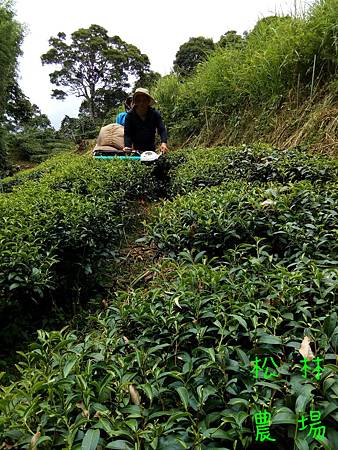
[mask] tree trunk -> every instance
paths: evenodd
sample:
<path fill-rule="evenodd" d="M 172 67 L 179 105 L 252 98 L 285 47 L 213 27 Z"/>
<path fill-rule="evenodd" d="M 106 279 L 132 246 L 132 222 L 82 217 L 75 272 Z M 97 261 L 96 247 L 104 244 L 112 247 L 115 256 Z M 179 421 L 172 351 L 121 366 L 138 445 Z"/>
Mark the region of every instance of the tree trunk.
<path fill-rule="evenodd" d="M 93 119 L 95 119 L 96 115 L 96 113 L 95 102 L 93 97 L 91 97 L 90 100 L 90 114 Z"/>

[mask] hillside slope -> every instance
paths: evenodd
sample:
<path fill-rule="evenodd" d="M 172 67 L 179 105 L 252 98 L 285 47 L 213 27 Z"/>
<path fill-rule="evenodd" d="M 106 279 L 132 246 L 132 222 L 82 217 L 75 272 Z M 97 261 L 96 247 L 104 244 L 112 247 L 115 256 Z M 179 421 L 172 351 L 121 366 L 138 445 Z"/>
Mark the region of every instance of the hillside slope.
<path fill-rule="evenodd" d="M 319 0 L 301 17 L 270 17 L 260 20 L 240 46 L 230 46 L 216 49 L 206 61 L 198 65 L 193 75 L 185 78 L 174 74 L 162 78 L 153 91 L 168 126 L 172 142 L 178 145 L 233 145 L 263 142 L 283 149 L 296 146 L 333 154 L 338 152 L 338 32 L 337 28 L 338 0 Z"/>

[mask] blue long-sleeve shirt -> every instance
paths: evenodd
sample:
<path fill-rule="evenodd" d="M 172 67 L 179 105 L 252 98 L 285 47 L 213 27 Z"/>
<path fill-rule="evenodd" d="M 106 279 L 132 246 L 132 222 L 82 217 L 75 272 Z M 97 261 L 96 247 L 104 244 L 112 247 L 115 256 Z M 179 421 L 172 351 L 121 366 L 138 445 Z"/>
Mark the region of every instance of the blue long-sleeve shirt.
<path fill-rule="evenodd" d="M 122 112 L 118 114 L 116 118 L 116 123 L 124 126 L 125 122 L 125 118 L 127 114 L 127 112 Z"/>
<path fill-rule="evenodd" d="M 134 146 L 134 149 L 142 151 L 148 150 L 152 151 L 156 151 L 155 141 L 156 129 L 159 134 L 161 139 L 161 143 L 167 143 L 167 132 L 160 114 L 156 109 L 149 107 L 145 120 L 142 120 L 133 109 L 128 112 L 125 119 L 124 140 L 125 147 L 130 147 Z"/>

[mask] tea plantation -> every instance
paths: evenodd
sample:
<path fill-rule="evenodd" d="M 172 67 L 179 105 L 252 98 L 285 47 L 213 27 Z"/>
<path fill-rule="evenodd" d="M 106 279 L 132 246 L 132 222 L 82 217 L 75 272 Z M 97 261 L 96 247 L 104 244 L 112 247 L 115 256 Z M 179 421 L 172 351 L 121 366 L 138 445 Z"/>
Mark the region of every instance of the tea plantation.
<path fill-rule="evenodd" d="M 148 202 L 150 211 L 138 236 L 138 242 L 153 249 L 157 259 L 141 273 L 135 273 L 127 289 L 108 292 L 103 309 L 97 301 L 96 311 L 86 311 L 86 304 L 77 324 L 60 326 L 58 331 L 39 330 L 28 349 L 21 352 L 15 368 L 1 373 L 0 398 L 0 442 L 4 448 L 91 450 L 98 449 L 172 450 L 185 449 L 338 449 L 337 310 L 338 267 L 338 166 L 335 160 L 296 149 L 283 151 L 262 146 L 242 148 L 189 149 L 174 151 L 167 158 L 168 177 L 165 186 L 153 167 L 123 161 L 108 163 L 73 155 L 59 156 L 31 170 L 0 182 L 0 306 L 1 314 L 16 310 L 28 311 L 34 305 L 65 305 L 72 301 L 74 289 L 82 296 L 91 292 L 107 261 L 118 260 L 122 239 L 135 223 L 139 201 Z"/>

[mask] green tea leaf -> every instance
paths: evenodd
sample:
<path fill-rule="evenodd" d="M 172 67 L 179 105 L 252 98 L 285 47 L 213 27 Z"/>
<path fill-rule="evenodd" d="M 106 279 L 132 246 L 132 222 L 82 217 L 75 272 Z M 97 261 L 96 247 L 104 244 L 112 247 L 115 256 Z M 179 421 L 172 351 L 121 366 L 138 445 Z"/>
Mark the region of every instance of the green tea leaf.
<path fill-rule="evenodd" d="M 296 425 L 296 421 L 297 419 L 296 415 L 293 411 L 286 407 L 281 407 L 283 408 L 278 409 L 276 413 L 273 415 L 271 423 L 274 424 L 291 424 Z"/>
<path fill-rule="evenodd" d="M 220 439 L 224 439 L 231 440 L 231 439 L 228 432 L 225 432 L 225 431 L 218 428 L 209 428 L 203 432 L 203 436 L 206 438 L 212 439 L 213 438 Z"/>
<path fill-rule="evenodd" d="M 295 445 L 298 450 L 309 450 L 309 447 L 307 442 L 305 438 L 297 436 L 296 437 L 294 441 Z"/>
<path fill-rule="evenodd" d="M 249 330 L 248 329 L 247 323 L 244 318 L 238 315 L 234 314 L 229 314 L 229 317 L 233 317 L 234 318 L 242 325 L 245 330 Z"/>
<path fill-rule="evenodd" d="M 258 340 L 258 344 L 262 344 L 281 345 L 282 343 L 281 338 L 276 336 L 268 335 L 261 335 Z"/>
<path fill-rule="evenodd" d="M 241 398 L 233 398 L 227 403 L 230 405 L 235 405 L 233 406 L 239 405 L 245 407 L 247 407 L 249 403 L 248 400 Z"/>
<path fill-rule="evenodd" d="M 327 336 L 331 337 L 335 329 L 337 322 L 337 314 L 338 313 L 334 312 L 324 320 L 323 328 Z"/>
<path fill-rule="evenodd" d="M 89 429 L 86 433 L 82 441 L 81 450 L 96 450 L 100 437 L 100 430 L 98 429 Z"/>
<path fill-rule="evenodd" d="M 67 360 L 65 365 L 63 369 L 63 374 L 65 378 L 67 378 L 69 374 L 78 360 L 76 357 L 72 357 Z"/>
<path fill-rule="evenodd" d="M 187 412 L 189 405 L 189 393 L 187 389 L 185 387 L 181 386 L 179 387 L 177 387 L 176 390 L 178 393 L 185 409 Z"/>
<path fill-rule="evenodd" d="M 326 369 L 329 369 L 336 373 L 338 373 L 338 366 L 333 364 L 328 364 L 324 365 L 325 370 Z"/>
<path fill-rule="evenodd" d="M 105 444 L 105 448 L 120 450 L 130 450 L 134 449 L 134 445 L 125 440 L 116 440 L 112 442 L 111 442 L 106 445 Z"/>

